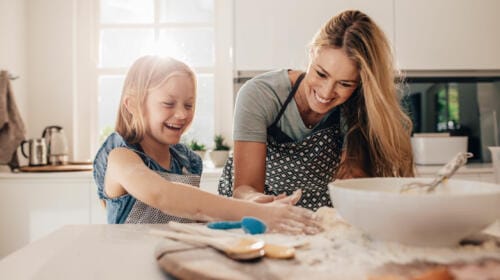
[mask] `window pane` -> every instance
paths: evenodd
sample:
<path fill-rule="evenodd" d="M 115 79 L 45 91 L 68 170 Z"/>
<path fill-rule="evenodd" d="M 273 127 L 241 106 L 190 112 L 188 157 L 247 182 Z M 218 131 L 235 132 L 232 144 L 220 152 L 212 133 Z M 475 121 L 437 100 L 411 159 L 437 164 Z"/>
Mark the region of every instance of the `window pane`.
<path fill-rule="evenodd" d="M 100 61 L 99 63 L 100 67 L 129 67 L 135 59 L 142 55 L 154 53 L 154 29 L 140 29 L 136 28 L 134 29 L 105 29 L 101 31 L 100 57 Z"/>
<path fill-rule="evenodd" d="M 99 133 L 100 141 L 103 141 L 106 136 L 112 131 L 114 130 L 114 127 L 118 110 L 119 103 L 121 95 L 121 92 L 125 76 L 100 76 L 99 79 L 99 93 L 98 106 L 99 122 Z"/>
<path fill-rule="evenodd" d="M 214 127 L 214 79 L 213 74 L 199 74 L 197 77 L 197 90 L 196 111 L 194 120 L 190 128 L 184 135 L 182 140 L 185 144 L 191 140 L 197 140 L 209 148 L 213 147 Z"/>
<path fill-rule="evenodd" d="M 158 48 L 162 55 L 174 57 L 185 62 L 194 67 L 212 67 L 214 64 L 214 43 L 213 28 L 169 28 L 161 30 Z"/>
<path fill-rule="evenodd" d="M 154 0 L 100 0 L 100 23 L 154 23 Z"/>
<path fill-rule="evenodd" d="M 160 22 L 164 23 L 167 22 L 205 22 L 209 23 L 213 21 L 213 0 L 160 0 Z"/>

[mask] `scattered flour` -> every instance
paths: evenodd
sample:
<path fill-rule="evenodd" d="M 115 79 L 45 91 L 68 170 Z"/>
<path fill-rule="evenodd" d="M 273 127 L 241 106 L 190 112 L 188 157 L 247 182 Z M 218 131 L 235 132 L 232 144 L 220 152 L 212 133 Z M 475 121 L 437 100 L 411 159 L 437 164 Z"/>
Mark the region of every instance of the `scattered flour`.
<path fill-rule="evenodd" d="M 337 215 L 334 208 L 319 208 L 317 213 L 321 218 L 325 229 L 323 233 L 311 236 L 293 236 L 278 234 L 266 234 L 261 237 L 267 241 L 278 244 L 301 245 L 296 252 L 296 261 L 307 266 L 296 266 L 295 276 L 303 274 L 311 279 L 318 279 L 328 275 L 327 279 L 364 279 L 368 272 L 387 263 L 406 264 L 418 261 L 424 261 L 445 264 L 461 261 L 471 262 L 486 258 L 500 259 L 500 249 L 492 239 L 479 246 L 463 246 L 438 248 L 430 247 L 414 247 L 395 243 L 372 240 L 367 235 L 346 223 L 342 218 Z"/>

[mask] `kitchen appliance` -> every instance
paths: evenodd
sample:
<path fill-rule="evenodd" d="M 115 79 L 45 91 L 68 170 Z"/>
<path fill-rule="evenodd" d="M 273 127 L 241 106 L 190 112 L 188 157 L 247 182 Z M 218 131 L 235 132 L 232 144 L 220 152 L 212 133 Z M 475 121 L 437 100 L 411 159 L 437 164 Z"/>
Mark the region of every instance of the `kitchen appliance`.
<path fill-rule="evenodd" d="M 441 136 L 438 134 L 433 135 L 429 134 L 426 135 L 415 133 L 411 140 L 412 149 L 414 157 L 415 164 L 422 165 L 430 165 L 443 164 L 447 163 L 449 159 L 459 153 L 466 153 L 468 149 L 468 136 Z"/>
<path fill-rule="evenodd" d="M 492 146 L 488 147 L 491 153 L 492 163 L 493 163 L 493 167 L 495 178 L 495 183 L 500 185 L 500 146 Z"/>
<path fill-rule="evenodd" d="M 42 138 L 44 138 L 46 142 L 47 148 L 47 153 L 48 163 L 52 165 L 62 165 L 68 163 L 69 153 L 66 137 L 63 130 L 61 126 L 52 125 L 45 128 L 42 134 Z"/>
<path fill-rule="evenodd" d="M 470 162 L 492 162 L 487 146 L 497 146 L 500 137 L 498 125 L 500 121 L 500 71 L 478 71 L 432 72 L 427 73 L 407 73 L 403 89 L 403 103 L 413 122 L 413 133 L 448 133 L 452 136 L 468 136 L 467 151 L 475 154 Z M 441 155 L 430 151 L 424 151 L 429 155 Z M 436 139 L 418 139 L 432 142 Z M 449 145 L 458 145 L 458 138 L 457 141 Z M 436 146 L 433 150 L 440 150 Z"/>
<path fill-rule="evenodd" d="M 26 157 L 29 161 L 29 166 L 37 166 L 46 165 L 48 160 L 47 153 L 47 149 L 46 142 L 44 138 L 33 138 L 35 139 L 23 140 L 21 144 L 21 151 L 24 157 Z M 26 143 L 28 143 L 28 153 L 27 155 L 24 148 Z"/>

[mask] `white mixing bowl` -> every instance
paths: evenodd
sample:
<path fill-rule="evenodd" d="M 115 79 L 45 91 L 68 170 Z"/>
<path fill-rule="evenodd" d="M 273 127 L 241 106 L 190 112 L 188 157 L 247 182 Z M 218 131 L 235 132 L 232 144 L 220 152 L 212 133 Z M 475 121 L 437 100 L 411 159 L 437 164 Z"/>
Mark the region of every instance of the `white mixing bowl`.
<path fill-rule="evenodd" d="M 467 236 L 481 231 L 500 217 L 500 185 L 480 182 L 450 179 L 443 185 L 438 186 L 434 193 L 400 193 L 400 187 L 405 184 L 416 180 L 425 182 L 432 180 L 427 178 L 365 178 L 359 179 L 337 180 L 329 184 L 330 193 L 333 205 L 344 219 L 354 226 L 362 230 L 373 238 L 386 241 L 394 241 L 409 245 L 424 246 L 453 246 Z"/>

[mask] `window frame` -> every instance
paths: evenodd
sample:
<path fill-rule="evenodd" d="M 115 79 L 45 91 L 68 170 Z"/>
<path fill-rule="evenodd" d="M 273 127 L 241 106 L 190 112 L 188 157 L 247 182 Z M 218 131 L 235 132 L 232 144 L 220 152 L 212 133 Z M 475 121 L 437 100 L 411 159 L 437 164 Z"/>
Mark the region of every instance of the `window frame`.
<path fill-rule="evenodd" d="M 74 158 L 93 158 L 99 147 L 98 103 L 99 94 L 98 90 L 98 80 L 101 75 L 125 75 L 128 68 L 99 68 L 99 38 L 101 28 L 126 28 L 132 26 L 128 24 L 119 24 L 99 23 L 99 0 L 78 1 L 75 7 L 76 18 L 74 27 L 75 33 L 73 40 L 75 44 L 75 67 L 74 76 L 76 83 L 74 92 L 76 104 L 74 112 Z M 234 5 L 232 0 L 214 0 L 214 21 L 212 26 L 214 31 L 214 67 L 194 67 L 196 74 L 213 74 L 214 80 L 214 133 L 223 135 L 228 143 L 232 143 L 233 107 L 234 102 L 233 97 L 233 55 Z M 207 27 L 207 24 L 163 23 L 157 23 L 155 30 L 156 37 L 162 28 L 169 27 Z M 150 27 L 154 24 L 133 24 L 134 27 L 139 26 Z M 159 11 L 155 10 L 155 24 L 159 17 Z M 154 0 L 155 5 L 159 6 L 159 0 Z"/>

